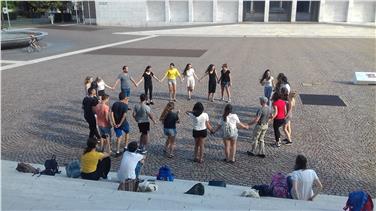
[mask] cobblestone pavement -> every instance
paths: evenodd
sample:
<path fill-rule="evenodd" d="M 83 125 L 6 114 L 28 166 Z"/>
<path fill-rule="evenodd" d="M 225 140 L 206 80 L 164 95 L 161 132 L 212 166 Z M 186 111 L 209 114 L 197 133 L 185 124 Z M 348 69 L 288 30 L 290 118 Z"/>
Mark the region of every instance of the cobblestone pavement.
<path fill-rule="evenodd" d="M 246 156 L 246 152 L 250 147 L 251 130 L 240 130 L 237 153 L 237 163 L 229 164 L 220 161 L 224 158 L 223 145 L 219 135 L 209 136 L 205 144 L 205 161 L 202 165 L 192 162 L 194 144 L 191 135 L 191 123 L 185 115 L 181 115 L 181 123 L 178 127 L 177 147 L 176 156 L 172 159 L 165 158 L 162 153 L 165 138 L 160 124 L 153 125 L 150 134 L 151 139 L 146 163 L 141 173 L 148 175 L 155 175 L 162 164 L 171 166 L 177 178 L 207 181 L 213 179 L 226 181 L 231 184 L 250 185 L 269 183 L 272 175 L 277 172 L 291 172 L 293 167 L 295 156 L 301 152 L 308 157 L 309 167 L 316 170 L 324 186 L 324 192 L 328 194 L 345 195 L 350 191 L 360 188 L 367 189 L 374 197 L 376 193 L 376 146 L 375 141 L 376 115 L 375 106 L 376 86 L 357 86 L 350 83 L 354 71 L 375 71 L 375 39 L 325 39 L 303 38 L 239 38 L 158 37 L 117 47 L 149 48 L 208 49 L 206 53 L 198 58 L 97 55 L 82 54 L 2 71 L 1 148 L 2 159 L 39 163 L 43 163 L 52 154 L 57 154 L 58 162 L 62 165 L 80 156 L 84 147 L 89 129 L 83 117 L 81 106 L 83 96 L 83 80 L 86 75 L 101 75 L 107 83 L 113 84 L 123 64 L 127 64 L 133 76 L 138 79 L 146 65 L 152 65 L 156 74 L 161 76 L 169 63 L 174 62 L 181 70 L 187 62 L 192 63 L 200 77 L 209 63 L 214 63 L 218 67 L 223 63 L 228 63 L 232 71 L 234 112 L 238 114 L 242 121 L 249 121 L 253 117 L 258 106 L 258 97 L 264 93 L 258 81 L 263 71 L 268 68 L 272 70 L 273 75 L 283 72 L 288 76 L 293 90 L 307 94 L 326 94 L 339 95 L 348 107 L 338 107 L 303 105 L 299 98 L 292 122 L 294 144 L 276 149 L 271 146 L 274 140 L 273 132 L 270 127 L 266 136 L 266 159 Z M 197 85 L 192 101 L 187 101 L 184 86 L 178 82 L 178 101 L 176 107 L 183 111 L 190 110 L 196 101 L 202 101 L 214 126 L 219 120 L 225 104 L 217 100 L 212 103 L 206 101 L 207 79 Z M 158 117 L 167 101 L 167 83 L 154 83 L 156 105 L 151 108 Z M 138 101 L 138 95 L 143 91 L 142 86 L 133 89 L 130 103 L 131 107 Z M 80 31 L 80 35 L 74 38 L 77 45 L 86 40 L 93 32 Z M 132 118 L 130 140 L 138 140 L 139 135 L 136 123 Z M 112 170 L 117 170 L 120 158 L 113 158 Z M 118 91 L 107 91 L 111 96 L 111 102 L 115 102 Z M 309 83 L 317 82 L 318 85 L 302 86 L 302 82 Z M 64 35 L 73 37 L 70 31 L 64 31 Z M 11 60 L 6 50 L 1 54 Z"/>

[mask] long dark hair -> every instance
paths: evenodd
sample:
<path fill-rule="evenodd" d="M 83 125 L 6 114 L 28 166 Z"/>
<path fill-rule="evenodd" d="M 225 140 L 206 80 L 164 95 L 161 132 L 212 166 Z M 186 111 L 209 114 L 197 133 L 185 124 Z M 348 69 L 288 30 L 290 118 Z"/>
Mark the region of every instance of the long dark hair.
<path fill-rule="evenodd" d="M 174 109 L 174 104 L 173 102 L 169 102 L 164 109 L 159 119 L 159 120 L 163 122 L 166 118 L 167 114 Z"/>
<path fill-rule="evenodd" d="M 307 167 L 307 158 L 303 155 L 298 155 L 296 158 L 294 169 L 295 170 L 305 170 Z"/>
<path fill-rule="evenodd" d="M 225 109 L 224 107 L 224 112 L 222 117 L 224 122 L 226 122 L 227 117 L 231 112 L 232 114 L 232 105 L 230 104 L 226 104 Z"/>
<path fill-rule="evenodd" d="M 206 73 L 208 73 L 209 74 L 211 70 L 212 70 L 215 65 L 214 64 L 210 64 L 207 68 L 205 72 Z M 216 71 L 214 67 L 214 73 Z"/>
<path fill-rule="evenodd" d="M 97 143 L 97 139 L 93 138 L 89 138 L 87 141 L 87 147 L 85 149 L 83 154 L 85 154 L 91 151 L 96 148 Z"/>
<path fill-rule="evenodd" d="M 186 76 L 187 75 L 187 71 L 191 68 L 188 67 L 192 64 L 188 63 L 185 68 L 183 72 L 183 76 Z"/>
<path fill-rule="evenodd" d="M 260 79 L 260 83 L 262 83 L 264 79 L 270 80 L 271 76 L 271 74 L 268 75 L 270 76 L 267 76 L 268 71 L 270 73 L 270 70 L 268 69 L 266 70 L 265 71 L 263 74 L 262 78 Z"/>
<path fill-rule="evenodd" d="M 144 73 L 146 73 L 149 69 L 150 71 L 151 66 L 149 65 L 147 66 L 146 67 Z"/>
<path fill-rule="evenodd" d="M 203 113 L 204 109 L 203 104 L 201 102 L 197 102 L 194 106 L 192 112 L 194 116 L 198 117 Z"/>

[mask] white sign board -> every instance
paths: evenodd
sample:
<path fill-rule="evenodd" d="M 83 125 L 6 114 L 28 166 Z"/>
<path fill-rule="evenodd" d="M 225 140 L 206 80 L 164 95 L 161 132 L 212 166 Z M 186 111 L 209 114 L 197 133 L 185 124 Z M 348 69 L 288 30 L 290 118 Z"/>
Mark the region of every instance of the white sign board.
<path fill-rule="evenodd" d="M 354 78 L 353 79 L 353 83 L 356 84 L 376 84 L 376 72 L 355 72 Z"/>

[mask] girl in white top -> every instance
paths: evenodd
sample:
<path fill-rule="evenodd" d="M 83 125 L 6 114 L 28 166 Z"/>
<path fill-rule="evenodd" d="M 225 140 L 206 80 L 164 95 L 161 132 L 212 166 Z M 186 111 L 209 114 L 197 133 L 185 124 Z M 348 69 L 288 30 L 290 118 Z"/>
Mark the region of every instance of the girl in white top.
<path fill-rule="evenodd" d="M 207 136 L 207 130 L 208 128 L 210 132 L 211 131 L 213 130 L 209 121 L 209 117 L 208 114 L 203 112 L 204 110 L 202 103 L 198 102 L 194 105 L 194 106 L 192 111 L 187 111 L 186 114 L 192 119 L 193 123 L 193 136 L 195 140 L 194 155 L 194 160 L 192 161 L 202 163 L 203 161 L 204 147 L 204 143 L 205 139 Z"/>
<path fill-rule="evenodd" d="M 267 105 L 271 106 L 271 99 L 272 93 L 274 86 L 274 79 L 271 75 L 271 72 L 268 68 L 264 73 L 261 79 L 260 80 L 260 84 L 264 86 L 264 96 L 267 97 L 268 101 Z"/>
<path fill-rule="evenodd" d="M 183 74 L 184 79 L 186 76 L 187 80 L 187 84 L 188 100 L 192 99 L 191 98 L 191 95 L 194 89 L 195 85 L 195 77 L 198 81 L 199 80 L 196 74 L 195 75 L 195 70 L 193 69 L 191 64 L 189 63 L 188 63 L 185 68 Z"/>
<path fill-rule="evenodd" d="M 232 113 L 232 108 L 231 104 L 227 104 L 225 107 L 221 122 L 213 132 L 213 133 L 217 131 L 218 129 L 223 128 L 223 141 L 225 146 L 225 150 L 224 148 L 226 158 L 222 160 L 226 162 L 233 163 L 235 162 L 236 148 L 236 143 L 238 135 L 238 131 L 237 127 L 239 126 L 240 128 L 249 129 L 248 125 L 241 122 L 240 121 L 237 115 Z"/>
<path fill-rule="evenodd" d="M 98 92 L 97 95 L 99 98 L 100 101 L 102 98 L 103 95 L 104 97 L 105 93 L 105 87 L 112 89 L 113 89 L 113 88 L 106 84 L 102 78 L 98 77 L 97 77 L 95 81 L 96 81 L 97 85 L 98 89 L 97 87 Z"/>
<path fill-rule="evenodd" d="M 302 155 L 298 155 L 296 159 L 294 171 L 292 172 L 288 178 L 288 181 L 292 181 L 291 195 L 293 199 L 301 200 L 305 200 L 312 201 L 318 194 L 322 189 L 323 187 L 315 171 L 311 169 L 307 169 L 307 161 L 306 157 Z M 314 184 L 318 187 L 316 193 L 314 193 L 312 188 Z"/>

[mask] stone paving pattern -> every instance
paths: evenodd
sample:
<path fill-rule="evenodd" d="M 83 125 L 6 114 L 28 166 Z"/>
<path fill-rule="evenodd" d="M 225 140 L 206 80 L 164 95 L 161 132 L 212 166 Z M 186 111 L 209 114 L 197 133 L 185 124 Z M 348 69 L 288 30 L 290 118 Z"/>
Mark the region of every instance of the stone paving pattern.
<path fill-rule="evenodd" d="M 139 79 L 146 65 L 151 64 L 157 76 L 161 76 L 169 63 L 173 62 L 182 70 L 187 62 L 192 63 L 198 75 L 202 75 L 208 64 L 213 63 L 219 68 L 222 63 L 228 63 L 232 71 L 234 112 L 238 114 L 242 121 L 251 121 L 258 106 L 258 97 L 264 93 L 258 81 L 265 69 L 270 68 L 275 77 L 281 71 L 288 76 L 293 90 L 307 94 L 324 94 L 339 95 L 348 106 L 342 107 L 302 105 L 299 97 L 292 123 L 294 144 L 276 149 L 271 146 L 274 141 L 273 131 L 270 126 L 266 136 L 266 159 L 246 156 L 246 152 L 251 146 L 250 138 L 252 130 L 240 130 L 237 154 L 237 162 L 233 164 L 223 163 L 223 143 L 219 135 L 209 136 L 205 144 L 205 161 L 202 165 L 192 162 L 194 142 L 191 133 L 191 122 L 185 115 L 181 115 L 181 123 L 178 128 L 176 156 L 172 159 L 164 157 L 162 151 L 165 140 L 161 124 L 152 125 L 147 160 L 142 173 L 148 175 L 155 175 L 162 164 L 171 166 L 177 178 L 206 181 L 214 179 L 223 180 L 230 184 L 251 185 L 269 183 L 272 175 L 277 172 L 292 172 L 295 156 L 300 152 L 308 157 L 309 167 L 316 170 L 324 186 L 324 194 L 347 195 L 349 191 L 361 188 L 368 190 L 372 196 L 376 196 L 376 146 L 375 142 L 376 114 L 375 108 L 376 86 L 358 86 L 350 84 L 354 71 L 375 71 L 375 39 L 326 39 L 304 38 L 237 38 L 157 37 L 116 47 L 129 48 L 208 49 L 206 53 L 198 58 L 97 55 L 82 54 L 2 71 L 1 159 L 38 163 L 42 163 L 53 154 L 57 155 L 58 162 L 62 165 L 80 156 L 85 146 L 88 132 L 88 126 L 84 119 L 81 104 L 83 97 L 83 79 L 88 75 L 102 76 L 107 83 L 112 85 L 124 64 L 130 66 L 130 72 L 135 78 Z M 219 121 L 225 104 L 217 100 L 212 103 L 206 101 L 207 78 L 198 84 L 192 101 L 186 101 L 185 84 L 178 83 L 178 101 L 176 107 L 182 111 L 190 110 L 196 101 L 202 101 L 214 126 Z M 103 44 L 103 35 L 108 34 L 107 44 L 121 40 L 121 35 L 111 35 L 105 30 L 77 32 L 43 29 L 49 32 L 52 50 L 54 46 L 53 34 L 59 35 L 57 39 L 63 42 L 74 42 L 75 46 L 63 50 L 68 50 L 93 45 L 97 42 Z M 161 84 L 155 81 L 154 85 L 156 105 L 151 108 L 158 117 L 167 102 L 168 94 L 166 80 Z M 131 108 L 138 101 L 138 95 L 144 91 L 142 83 L 137 89 L 133 88 L 130 103 Z M 131 127 L 130 140 L 138 140 L 139 134 L 135 121 L 130 119 Z M 118 91 L 106 90 L 111 96 L 111 104 L 116 100 Z M 121 158 L 113 158 L 112 170 L 117 170 Z M 10 60 L 17 60 L 6 54 L 16 50 L 2 51 L 2 56 Z M 302 86 L 302 82 L 311 83 L 319 81 L 320 85 Z M 217 86 L 217 99 L 220 92 Z"/>

